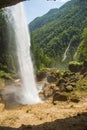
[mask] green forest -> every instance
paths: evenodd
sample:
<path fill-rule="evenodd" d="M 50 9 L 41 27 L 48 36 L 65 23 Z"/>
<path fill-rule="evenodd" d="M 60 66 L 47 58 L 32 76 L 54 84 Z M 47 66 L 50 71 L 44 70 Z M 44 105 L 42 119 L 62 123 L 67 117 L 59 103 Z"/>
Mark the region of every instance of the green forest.
<path fill-rule="evenodd" d="M 46 14 L 33 20 L 29 25 L 29 27 L 31 38 L 31 51 L 32 59 L 34 63 L 34 67 L 35 71 L 42 70 L 40 69 L 47 68 L 56 68 L 64 70 L 66 70 L 70 61 L 75 61 L 82 62 L 87 59 L 87 1 L 85 0 L 84 1 L 78 0 L 71 0 L 58 9 L 57 8 L 53 9 L 52 9 Z M 7 13 L 6 9 L 0 9 L 0 73 L 1 77 L 5 77 L 9 79 L 10 75 L 14 77 L 18 75 L 18 66 L 16 50 L 15 41 L 15 34 L 12 26 L 14 26 L 10 22 L 9 17 L 9 15 L 12 20 L 10 9 Z M 9 25 L 11 29 L 12 27 L 12 32 L 9 31 Z"/>
<path fill-rule="evenodd" d="M 45 67 L 54 67 L 62 69 L 67 69 L 69 61 L 83 61 L 87 59 L 87 39 L 86 41 L 87 33 L 87 0 L 71 0 L 58 9 L 52 9 L 46 14 L 42 16 L 37 18 L 29 24 L 29 29 L 31 33 L 31 42 L 32 44 L 31 49 L 33 53 L 33 56 L 32 56 L 35 62 L 36 69 L 39 70 Z M 64 53 L 66 53 L 65 57 L 64 58 Z"/>

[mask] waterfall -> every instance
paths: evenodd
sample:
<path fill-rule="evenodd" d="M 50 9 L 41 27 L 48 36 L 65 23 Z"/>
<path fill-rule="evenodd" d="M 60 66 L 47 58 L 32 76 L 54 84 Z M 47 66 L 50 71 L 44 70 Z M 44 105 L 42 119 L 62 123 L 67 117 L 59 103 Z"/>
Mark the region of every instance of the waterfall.
<path fill-rule="evenodd" d="M 30 38 L 29 34 L 28 27 L 25 16 L 23 6 L 23 4 L 21 3 L 13 7 L 12 12 L 12 13 L 14 20 L 14 26 L 13 24 L 15 31 L 16 37 L 15 41 L 16 40 L 17 53 L 18 57 L 20 72 L 21 77 L 22 81 L 22 85 L 21 88 L 22 86 L 21 93 L 22 97 L 21 98 L 21 102 L 24 104 L 31 104 L 35 103 L 40 102 L 40 100 L 38 94 L 34 77 L 33 65 L 31 60 L 30 49 Z"/>
<path fill-rule="evenodd" d="M 17 51 L 17 55 L 19 64 L 19 69 L 21 80 L 22 81 L 20 89 L 19 88 L 14 86 L 8 87 L 4 90 L 3 94 L 5 95 L 3 96 L 5 100 L 9 100 L 10 99 L 11 101 L 12 97 L 17 103 L 24 104 L 32 104 L 36 103 L 41 102 L 41 101 L 38 95 L 38 91 L 36 85 L 34 77 L 34 73 L 33 66 L 31 59 L 30 50 L 30 37 L 28 29 L 28 27 L 25 16 L 24 12 L 23 5 L 21 2 L 20 4 L 18 4 L 12 7 L 10 7 L 12 18 L 13 16 L 13 21 L 11 18 L 11 21 L 9 16 L 9 18 L 10 22 L 14 22 L 12 23 L 13 27 L 13 31 L 15 36 L 14 35 L 15 39 L 15 42 Z M 9 36 L 12 32 L 9 25 Z M 10 39 L 12 43 L 13 42 L 12 39 Z M 16 63 L 16 58 L 15 61 Z"/>
<path fill-rule="evenodd" d="M 64 53 L 63 57 L 62 62 L 66 60 L 65 59 L 67 58 L 67 53 L 70 47 L 72 40 L 73 39 L 71 39 Z"/>

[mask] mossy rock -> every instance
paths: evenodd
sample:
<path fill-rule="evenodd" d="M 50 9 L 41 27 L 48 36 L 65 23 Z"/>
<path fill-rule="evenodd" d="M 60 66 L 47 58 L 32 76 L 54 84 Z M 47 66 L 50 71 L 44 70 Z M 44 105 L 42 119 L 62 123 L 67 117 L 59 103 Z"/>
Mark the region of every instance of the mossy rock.
<path fill-rule="evenodd" d="M 43 70 L 44 71 L 39 71 L 36 75 L 36 77 L 37 81 L 41 81 L 42 80 L 46 77 L 47 73 L 47 72 Z"/>
<path fill-rule="evenodd" d="M 83 63 L 81 62 L 82 63 L 72 61 L 72 62 L 69 63 L 69 70 L 72 72 L 80 72 L 82 69 Z"/>

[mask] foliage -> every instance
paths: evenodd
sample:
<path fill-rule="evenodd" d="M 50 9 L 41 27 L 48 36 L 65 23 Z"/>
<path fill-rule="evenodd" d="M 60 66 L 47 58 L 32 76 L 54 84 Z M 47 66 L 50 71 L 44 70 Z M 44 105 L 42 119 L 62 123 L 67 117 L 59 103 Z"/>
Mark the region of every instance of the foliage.
<path fill-rule="evenodd" d="M 17 69 L 17 57 L 15 52 L 16 52 L 15 40 L 15 36 L 13 28 L 13 23 L 11 23 L 11 19 L 13 21 L 10 11 L 10 10 L 5 9 L 1 9 L 0 12 L 0 70 L 1 70 L 7 73 L 15 74 L 17 70 L 16 67 Z M 16 62 L 15 60 L 16 58 Z"/>
<path fill-rule="evenodd" d="M 0 71 L 0 79 L 12 79 L 12 77 L 10 73 L 7 73 L 1 70 Z"/>
<path fill-rule="evenodd" d="M 44 69 L 42 68 L 52 67 L 54 63 L 54 61 L 51 57 L 50 59 L 46 54 L 44 54 L 42 49 L 38 46 L 33 46 L 35 47 L 31 47 L 31 50 L 33 50 L 33 52 L 32 56 L 33 54 L 32 58 L 35 64 L 35 68 L 36 72 L 38 70 Z"/>
<path fill-rule="evenodd" d="M 82 1 L 80 0 L 72 0 L 68 2 L 60 8 L 58 9 L 53 9 L 43 16 L 35 19 L 35 20 L 30 23 L 31 39 L 32 44 L 37 48 L 37 46 L 41 49 L 42 49 L 44 57 L 46 53 L 46 56 L 55 60 L 55 67 L 63 68 L 67 68 L 68 62 L 73 60 L 75 58 L 73 57 L 81 41 L 81 35 L 84 28 L 87 27 L 87 0 Z M 66 50 L 67 48 L 66 57 L 64 61 L 63 60 L 64 54 Z M 70 46 L 68 45 L 70 44 Z M 68 47 L 69 46 L 69 49 Z"/>
<path fill-rule="evenodd" d="M 82 34 L 82 40 L 77 51 L 77 58 L 79 61 L 83 61 L 87 59 L 87 28 L 85 28 Z"/>
<path fill-rule="evenodd" d="M 87 77 L 83 78 L 77 82 L 77 85 L 75 89 L 74 88 L 75 92 L 77 90 L 83 92 L 83 91 L 87 92 Z"/>

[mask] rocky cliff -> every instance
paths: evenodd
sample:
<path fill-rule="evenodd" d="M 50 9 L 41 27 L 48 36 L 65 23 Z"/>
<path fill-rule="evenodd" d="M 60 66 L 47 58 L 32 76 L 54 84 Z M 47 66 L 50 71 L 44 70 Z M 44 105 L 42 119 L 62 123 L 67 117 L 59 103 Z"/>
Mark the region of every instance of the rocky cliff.
<path fill-rule="evenodd" d="M 3 8 L 9 6 L 14 5 L 20 2 L 25 1 L 27 0 L 0 0 L 0 8 Z"/>

